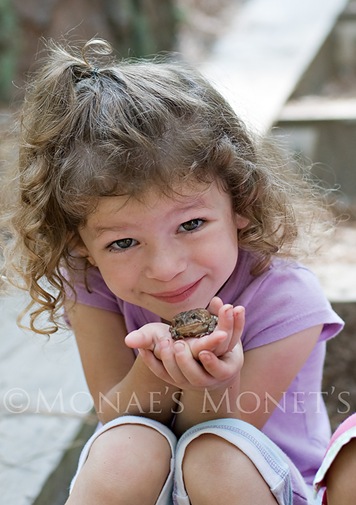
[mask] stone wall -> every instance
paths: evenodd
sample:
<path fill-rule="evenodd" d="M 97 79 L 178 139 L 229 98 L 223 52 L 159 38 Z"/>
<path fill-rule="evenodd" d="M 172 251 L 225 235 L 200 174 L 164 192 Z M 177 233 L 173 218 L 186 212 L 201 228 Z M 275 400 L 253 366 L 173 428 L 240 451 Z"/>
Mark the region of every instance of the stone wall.
<path fill-rule="evenodd" d="M 329 341 L 327 345 L 327 353 L 325 363 L 323 386 L 324 397 L 333 429 L 352 413 L 356 411 L 356 301 L 352 302 L 336 302 L 332 304 L 334 309 L 345 321 L 345 329 L 336 338 Z"/>

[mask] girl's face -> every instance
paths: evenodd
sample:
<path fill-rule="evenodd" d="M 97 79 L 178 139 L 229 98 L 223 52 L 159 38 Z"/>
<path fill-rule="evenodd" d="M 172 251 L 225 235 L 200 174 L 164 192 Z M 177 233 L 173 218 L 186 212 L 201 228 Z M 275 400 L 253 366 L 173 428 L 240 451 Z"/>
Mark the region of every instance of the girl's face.
<path fill-rule="evenodd" d="M 238 245 L 237 230 L 247 225 L 247 219 L 233 213 L 229 195 L 221 190 L 217 184 L 213 183 L 209 186 L 199 184 L 180 191 L 180 195 L 172 197 L 164 196 L 155 191 L 148 191 L 143 200 L 118 196 L 100 198 L 95 212 L 90 215 L 85 226 L 79 230 L 83 245 L 82 252 L 88 256 L 89 261 L 99 269 L 107 285 L 113 293 L 121 299 L 149 310 L 164 319 L 171 320 L 176 313 L 198 307 L 206 307 L 234 270 L 238 255 Z"/>

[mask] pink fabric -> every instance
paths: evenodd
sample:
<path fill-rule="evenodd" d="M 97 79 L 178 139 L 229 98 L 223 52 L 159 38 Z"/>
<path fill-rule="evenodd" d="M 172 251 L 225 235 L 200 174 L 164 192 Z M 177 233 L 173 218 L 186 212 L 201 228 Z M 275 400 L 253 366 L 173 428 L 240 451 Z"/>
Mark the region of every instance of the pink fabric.
<path fill-rule="evenodd" d="M 355 413 L 344 421 L 337 429 L 332 436 L 329 444 L 327 450 L 331 447 L 334 442 L 343 434 L 347 432 L 352 428 L 356 428 L 356 413 Z"/>
<path fill-rule="evenodd" d="M 325 477 L 327 472 L 335 459 L 337 455 L 344 446 L 353 439 L 356 438 L 356 414 L 353 414 L 342 423 L 333 434 L 328 445 L 322 464 L 315 477 L 314 484 L 316 491 L 322 492 L 323 496 L 323 505 L 327 505 L 327 500 L 325 484 Z"/>

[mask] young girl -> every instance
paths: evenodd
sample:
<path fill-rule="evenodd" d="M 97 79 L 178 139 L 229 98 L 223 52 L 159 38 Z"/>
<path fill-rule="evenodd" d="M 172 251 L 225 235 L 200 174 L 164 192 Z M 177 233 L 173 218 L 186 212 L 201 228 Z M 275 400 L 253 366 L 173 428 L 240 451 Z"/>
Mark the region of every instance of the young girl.
<path fill-rule="evenodd" d="M 80 52 L 51 44 L 47 61 L 30 84 L 23 112 L 17 196 L 12 215 L 13 239 L 7 248 L 8 275 L 17 271 L 32 296 L 31 327 L 36 331 L 55 332 L 63 305 L 77 341 L 83 368 L 102 425 L 84 447 L 67 504 L 190 504 L 313 504 L 312 482 L 329 441 L 330 428 L 320 389 L 326 340 L 340 332 L 343 323 L 332 310 L 313 274 L 294 260 L 299 245 L 312 240 L 312 226 L 321 207 L 313 188 L 255 140 L 225 101 L 199 74 L 179 63 L 157 61 L 119 62 L 109 59 L 110 46 L 102 41 L 89 41 Z M 219 319 L 215 331 L 202 337 L 173 340 L 169 328 L 175 314 L 197 308 L 206 308 Z M 50 327 L 41 330 L 42 316 L 48 314 Z"/>

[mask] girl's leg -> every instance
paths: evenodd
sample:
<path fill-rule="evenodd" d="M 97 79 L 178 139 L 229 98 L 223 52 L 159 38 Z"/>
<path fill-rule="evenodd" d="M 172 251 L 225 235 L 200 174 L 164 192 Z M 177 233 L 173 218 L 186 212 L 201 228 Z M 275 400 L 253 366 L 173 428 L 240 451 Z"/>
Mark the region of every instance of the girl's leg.
<path fill-rule="evenodd" d="M 262 504 L 267 505 L 276 505 L 277 501 L 272 494 L 269 487 L 250 459 L 240 450 L 225 440 L 213 435 L 205 434 L 194 440 L 187 448 L 183 462 L 183 472 L 186 491 L 192 505 L 206 505 L 220 503 L 227 505 L 235 505 L 239 504 L 250 505 Z"/>
<path fill-rule="evenodd" d="M 175 444 L 175 437 L 166 427 L 148 419 L 125 416 L 106 425 L 92 437 L 83 451 L 79 465 L 79 469 L 73 483 L 70 496 L 65 504 L 70 505 L 96 505 L 100 504 L 113 505 L 165 505 L 171 504 L 172 482 L 171 460 Z"/>
<path fill-rule="evenodd" d="M 334 505 L 347 505 L 355 503 L 356 489 L 356 482 L 355 478 L 356 472 L 356 414 L 353 414 L 342 423 L 337 429 L 333 435 L 321 466 L 315 477 L 314 483 L 316 490 L 320 490 L 320 493 L 323 497 L 323 504 Z"/>
<path fill-rule="evenodd" d="M 327 505 L 354 505 L 356 498 L 356 437 L 343 447 L 332 464 L 326 476 L 326 487 Z"/>
<path fill-rule="evenodd" d="M 308 505 L 312 490 L 307 486 L 298 470 L 282 451 L 260 431 L 249 424 L 237 419 L 220 419 L 195 426 L 186 432 L 180 439 L 177 445 L 175 467 L 175 484 L 173 499 L 175 505 L 207 505 L 221 503 L 228 505 L 250 505 L 260 503 L 267 505 Z"/>

